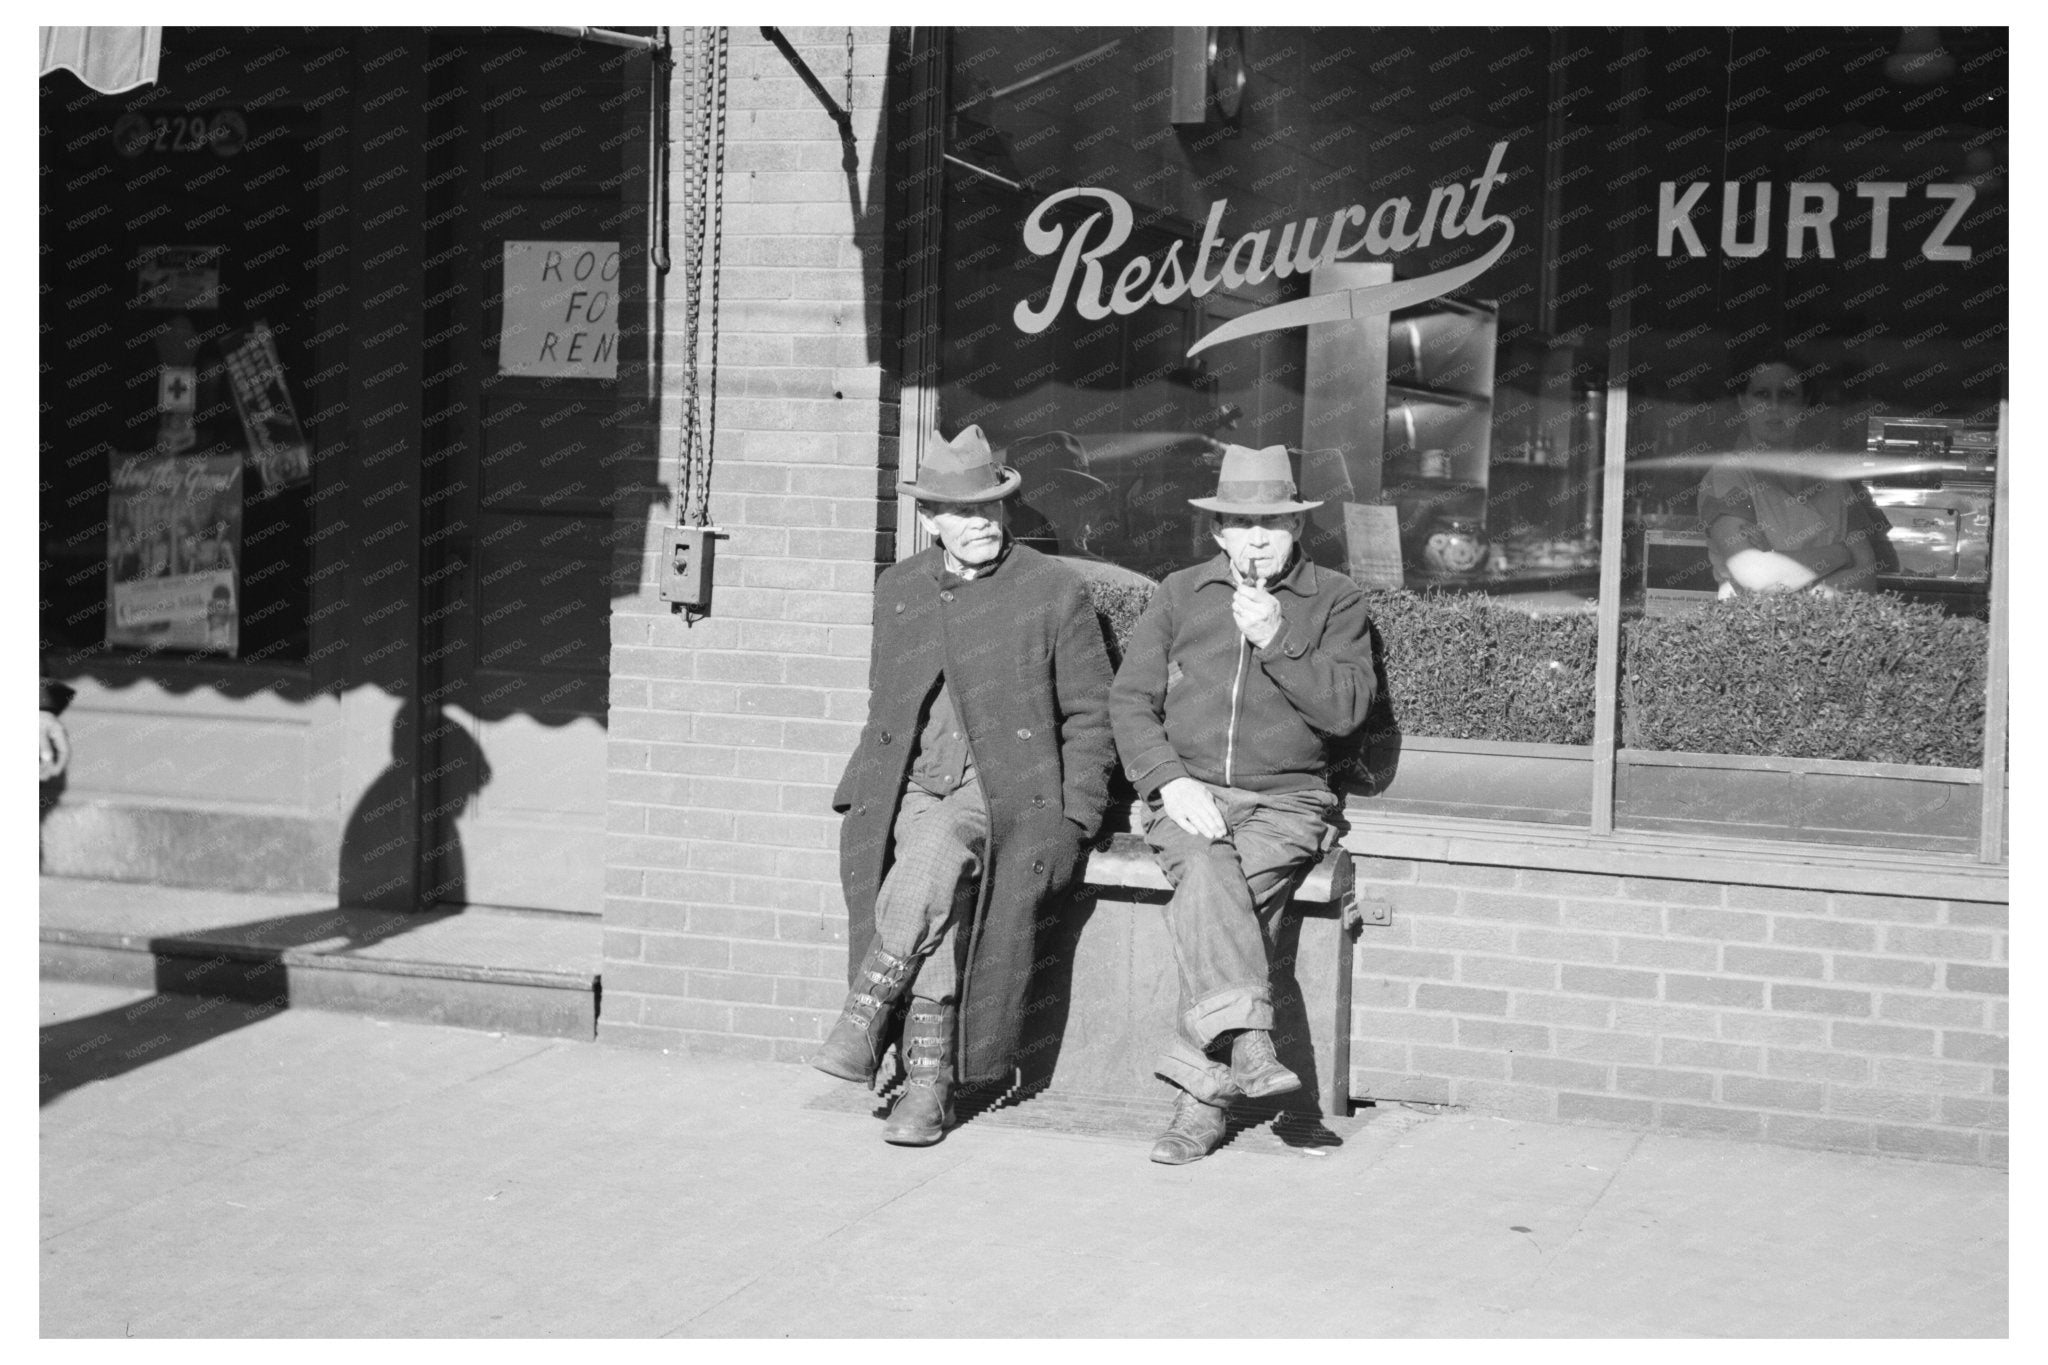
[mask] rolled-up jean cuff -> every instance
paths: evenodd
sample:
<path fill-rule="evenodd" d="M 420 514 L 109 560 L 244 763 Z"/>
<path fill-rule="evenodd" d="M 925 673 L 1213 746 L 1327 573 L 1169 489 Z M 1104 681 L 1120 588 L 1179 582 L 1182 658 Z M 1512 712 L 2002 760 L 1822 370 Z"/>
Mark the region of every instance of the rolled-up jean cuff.
<path fill-rule="evenodd" d="M 1206 1048 L 1223 1032 L 1242 1029 L 1270 1030 L 1273 1025 L 1273 1012 L 1269 989 L 1264 986 L 1231 986 L 1208 996 L 1188 1007 L 1181 1015 L 1181 1027 L 1186 1036 Z"/>
<path fill-rule="evenodd" d="M 1228 1067 L 1205 1059 L 1200 1065 L 1180 1055 L 1169 1053 L 1161 1055 L 1155 1068 L 1155 1074 L 1207 1103 L 1222 1106 L 1238 1096 Z"/>

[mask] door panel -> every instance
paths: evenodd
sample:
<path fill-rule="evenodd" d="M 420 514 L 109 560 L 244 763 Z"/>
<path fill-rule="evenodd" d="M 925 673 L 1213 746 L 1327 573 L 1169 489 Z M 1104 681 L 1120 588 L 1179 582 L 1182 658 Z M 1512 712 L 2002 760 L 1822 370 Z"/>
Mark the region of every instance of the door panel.
<path fill-rule="evenodd" d="M 459 726 L 491 763 L 491 778 L 464 811 L 448 822 L 441 837 L 460 840 L 465 904 L 600 913 L 602 893 L 605 728 L 600 718 L 583 715 L 555 725 L 518 712 L 487 719 L 450 705 L 444 723 Z M 451 851 L 442 855 L 437 876 L 451 878 L 455 869 Z"/>

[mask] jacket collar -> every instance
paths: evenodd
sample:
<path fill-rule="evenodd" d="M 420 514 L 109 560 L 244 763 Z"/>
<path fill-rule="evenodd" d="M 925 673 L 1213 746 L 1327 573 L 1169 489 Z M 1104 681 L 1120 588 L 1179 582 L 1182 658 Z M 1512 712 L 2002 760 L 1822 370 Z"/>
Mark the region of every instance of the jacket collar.
<path fill-rule="evenodd" d="M 1317 568 L 1302 552 L 1297 543 L 1288 568 L 1280 577 L 1268 585 L 1269 592 L 1284 588 L 1304 598 L 1312 598 L 1318 593 Z M 1204 562 L 1194 586 L 1198 589 L 1212 583 L 1220 583 L 1234 588 L 1235 583 L 1226 554 L 1220 551 L 1211 560 Z"/>

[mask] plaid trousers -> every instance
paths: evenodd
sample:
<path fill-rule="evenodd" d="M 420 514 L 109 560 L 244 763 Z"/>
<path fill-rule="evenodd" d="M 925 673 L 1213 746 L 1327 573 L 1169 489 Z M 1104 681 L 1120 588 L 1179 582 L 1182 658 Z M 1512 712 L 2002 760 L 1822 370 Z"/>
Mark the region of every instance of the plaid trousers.
<path fill-rule="evenodd" d="M 963 908 L 970 913 L 977 897 L 989 832 L 988 815 L 978 779 L 973 778 L 942 799 L 911 783 L 904 789 L 893 829 L 895 857 L 880 888 L 875 905 L 875 937 L 885 950 L 899 958 L 928 954 L 913 978 L 912 995 L 938 1002 L 956 997 L 959 977 L 958 941 L 951 931 Z"/>

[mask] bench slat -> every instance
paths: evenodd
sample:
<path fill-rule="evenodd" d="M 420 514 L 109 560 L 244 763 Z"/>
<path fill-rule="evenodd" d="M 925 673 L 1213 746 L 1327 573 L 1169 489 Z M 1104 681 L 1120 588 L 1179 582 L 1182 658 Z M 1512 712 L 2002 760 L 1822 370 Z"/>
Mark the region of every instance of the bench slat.
<path fill-rule="evenodd" d="M 1171 886 L 1143 836 L 1125 831 L 1111 836 L 1106 844 L 1091 850 L 1084 879 L 1091 885 L 1169 891 Z M 1316 903 L 1343 903 L 1352 893 L 1354 882 L 1351 854 L 1340 846 L 1327 852 L 1307 875 L 1292 899 Z"/>

